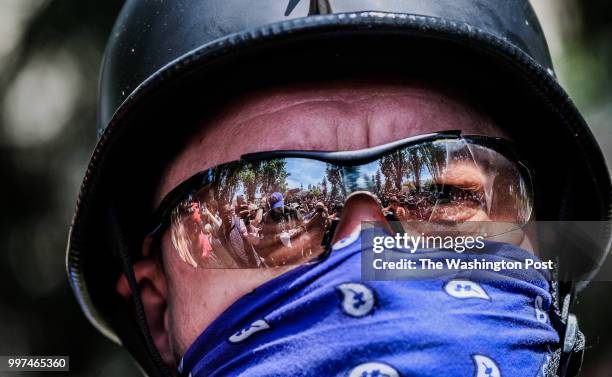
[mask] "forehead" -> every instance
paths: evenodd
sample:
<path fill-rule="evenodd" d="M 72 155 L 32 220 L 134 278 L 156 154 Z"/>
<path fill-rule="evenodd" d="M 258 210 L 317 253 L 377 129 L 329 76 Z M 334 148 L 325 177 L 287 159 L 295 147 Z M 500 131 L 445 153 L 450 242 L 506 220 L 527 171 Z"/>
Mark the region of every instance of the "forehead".
<path fill-rule="evenodd" d="M 477 134 L 505 137 L 504 133 L 478 105 L 466 93 L 440 85 L 415 81 L 365 80 L 341 80 L 337 81 L 290 84 L 251 91 L 230 100 L 211 117 L 205 119 L 180 152 L 166 167 L 156 193 L 156 205 L 173 188 L 197 172 L 222 163 L 239 159 L 242 154 L 263 151 L 284 150 L 324 150 L 328 151 L 362 149 L 421 134 L 452 129 L 460 129 L 466 134 Z"/>

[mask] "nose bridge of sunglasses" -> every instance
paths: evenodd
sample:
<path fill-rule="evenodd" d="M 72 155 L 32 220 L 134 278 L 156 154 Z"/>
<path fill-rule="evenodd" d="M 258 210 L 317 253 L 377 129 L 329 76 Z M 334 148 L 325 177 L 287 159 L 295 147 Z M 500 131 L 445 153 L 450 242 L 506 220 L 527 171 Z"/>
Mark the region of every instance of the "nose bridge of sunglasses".
<path fill-rule="evenodd" d="M 360 230 L 361 222 L 376 222 L 382 225 L 384 229 L 391 233 L 394 231 L 391 226 L 387 221 L 382 211 L 378 198 L 371 193 L 366 191 L 357 191 L 350 194 L 346 199 L 344 204 L 343 215 L 336 227 L 331 244 L 333 245 L 338 241 L 349 237 Z"/>

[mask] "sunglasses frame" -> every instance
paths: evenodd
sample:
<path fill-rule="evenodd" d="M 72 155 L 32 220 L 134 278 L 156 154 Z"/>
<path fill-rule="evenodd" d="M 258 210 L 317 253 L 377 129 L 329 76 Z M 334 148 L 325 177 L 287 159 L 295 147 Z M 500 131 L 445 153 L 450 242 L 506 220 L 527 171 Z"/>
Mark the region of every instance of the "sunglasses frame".
<path fill-rule="evenodd" d="M 283 150 L 243 154 L 239 160 L 250 162 L 282 158 L 301 158 L 315 160 L 340 166 L 363 165 L 374 161 L 385 155 L 414 145 L 441 140 L 460 139 L 473 142 L 484 147 L 494 150 L 515 163 L 527 175 L 533 187 L 532 175 L 528 166 L 514 143 L 506 139 L 480 135 L 462 135 L 462 130 L 450 130 L 414 136 L 379 146 L 365 149 L 350 151 L 319 151 L 297 150 Z M 211 182 L 212 176 L 212 170 L 224 163 L 197 173 L 192 176 L 171 190 L 163 199 L 153 214 L 151 225 L 148 229 L 152 229 L 146 237 L 154 237 L 162 233 L 170 225 L 170 217 L 172 210 L 190 195 Z"/>

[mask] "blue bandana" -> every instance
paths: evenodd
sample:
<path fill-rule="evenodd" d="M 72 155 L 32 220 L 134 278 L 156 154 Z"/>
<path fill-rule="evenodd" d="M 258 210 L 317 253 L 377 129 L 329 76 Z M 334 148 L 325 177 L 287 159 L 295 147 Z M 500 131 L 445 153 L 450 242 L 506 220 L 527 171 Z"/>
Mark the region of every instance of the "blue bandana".
<path fill-rule="evenodd" d="M 559 339 L 547 315 L 551 302 L 547 278 L 536 271 L 499 271 L 499 279 L 488 277 L 485 281 L 459 274 L 436 279 L 400 281 L 361 281 L 361 244 L 360 239 L 332 252 L 328 259 L 318 264 L 299 267 L 270 281 L 238 300 L 212 323 L 196 340 L 186 352 L 179 366 L 180 376 L 203 377 L 247 376 L 251 377 L 336 376 L 355 377 L 460 376 L 492 377 L 509 376 L 542 376 L 544 367 Z M 534 257 L 522 250 L 508 245 L 496 244 L 493 251 L 471 257 L 499 260 L 523 260 Z M 450 256 L 439 253 L 434 258 L 442 258 Z"/>

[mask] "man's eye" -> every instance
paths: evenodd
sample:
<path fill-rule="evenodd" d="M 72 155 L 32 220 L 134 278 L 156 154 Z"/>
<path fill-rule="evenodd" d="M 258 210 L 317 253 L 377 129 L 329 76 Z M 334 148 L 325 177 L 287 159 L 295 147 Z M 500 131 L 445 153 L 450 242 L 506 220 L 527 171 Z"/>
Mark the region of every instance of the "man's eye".
<path fill-rule="evenodd" d="M 424 195 L 428 196 L 430 202 L 434 204 L 451 204 L 455 203 L 460 204 L 465 204 L 465 201 L 469 201 L 481 203 L 484 196 L 482 190 L 475 190 L 471 188 L 466 188 L 445 184 L 434 184 L 425 189 Z"/>
<path fill-rule="evenodd" d="M 446 184 L 432 184 L 419 190 L 413 190 L 407 194 L 406 208 L 409 212 L 409 218 L 421 221 L 462 221 L 470 218 L 484 206 L 484 192 L 481 190 L 473 190 Z"/>

